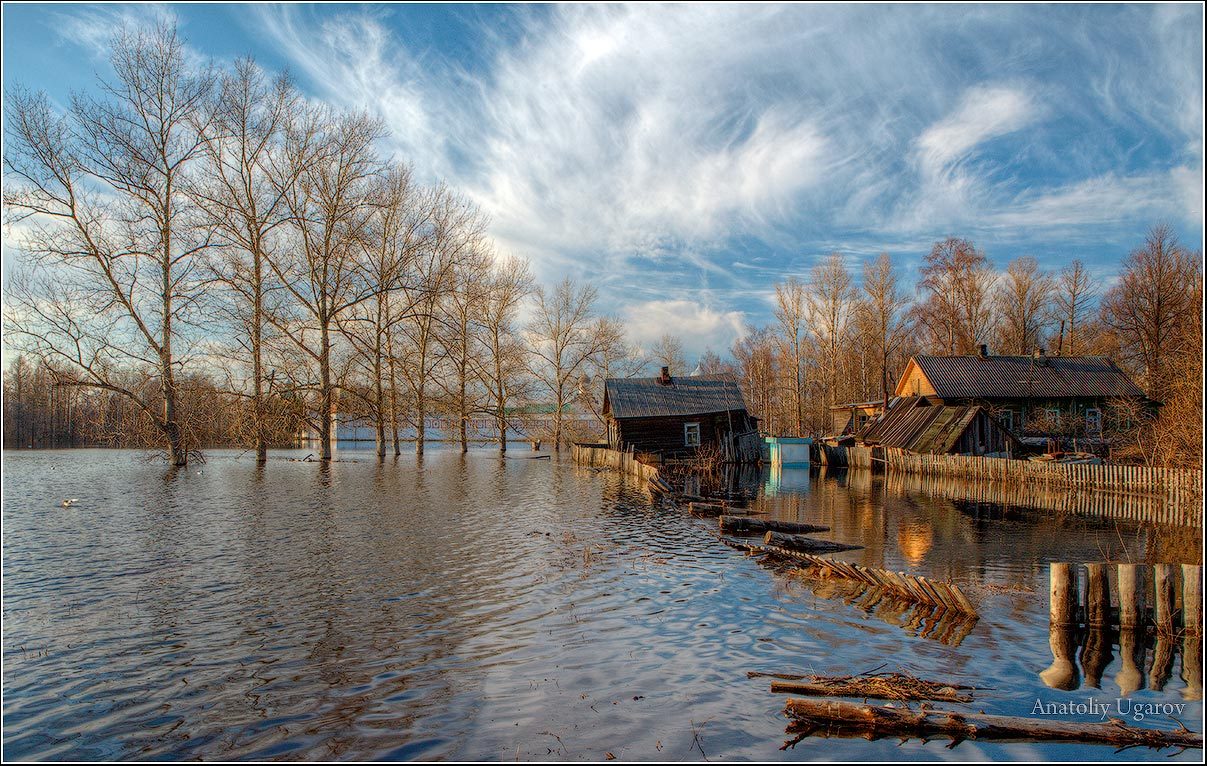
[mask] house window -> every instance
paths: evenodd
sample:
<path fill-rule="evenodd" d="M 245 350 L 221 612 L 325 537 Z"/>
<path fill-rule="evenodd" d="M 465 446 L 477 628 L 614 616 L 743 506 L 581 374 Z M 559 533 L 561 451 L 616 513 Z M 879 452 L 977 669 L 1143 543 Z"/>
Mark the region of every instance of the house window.
<path fill-rule="evenodd" d="M 1086 429 L 1088 433 L 1095 434 L 1101 433 L 1102 425 L 1102 414 L 1100 410 L 1096 408 L 1089 408 L 1085 411 L 1086 425 Z"/>
<path fill-rule="evenodd" d="M 1047 422 L 1051 427 L 1059 424 L 1061 417 L 1061 412 L 1059 408 L 1045 408 L 1044 412 L 1046 416 Z"/>
<path fill-rule="evenodd" d="M 684 442 L 685 446 L 694 447 L 700 446 L 700 423 L 684 423 Z"/>
<path fill-rule="evenodd" d="M 1015 425 L 1015 414 L 1013 410 L 1004 410 L 1001 414 L 1001 420 L 1006 430 L 1013 432 Z"/>

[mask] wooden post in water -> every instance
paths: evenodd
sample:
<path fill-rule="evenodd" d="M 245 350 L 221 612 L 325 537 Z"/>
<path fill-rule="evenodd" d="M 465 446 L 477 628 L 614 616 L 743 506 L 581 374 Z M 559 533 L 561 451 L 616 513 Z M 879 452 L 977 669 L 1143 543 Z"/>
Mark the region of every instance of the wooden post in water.
<path fill-rule="evenodd" d="M 1202 663 L 1203 643 L 1201 639 L 1201 634 L 1192 634 L 1188 632 L 1183 635 L 1182 658 L 1182 668 L 1181 675 L 1186 684 L 1183 695 L 1186 700 L 1196 701 L 1202 699 L 1203 668 Z"/>
<path fill-rule="evenodd" d="M 1142 669 L 1144 657 L 1144 637 L 1143 628 L 1121 628 L 1119 634 L 1119 650 L 1121 662 L 1121 667 L 1115 678 L 1115 683 L 1119 687 L 1120 695 L 1126 697 L 1143 687 L 1144 675 Z"/>
<path fill-rule="evenodd" d="M 1175 596 L 1174 579 L 1174 566 L 1170 564 L 1157 564 L 1153 566 L 1154 576 L 1154 620 L 1158 633 L 1172 634 L 1174 630 Z"/>
<path fill-rule="evenodd" d="M 1110 594 L 1105 563 L 1100 563 L 1086 564 L 1087 578 L 1086 603 L 1086 624 L 1091 627 L 1109 627 L 1110 621 Z"/>
<path fill-rule="evenodd" d="M 1119 598 L 1119 624 L 1121 629 L 1137 628 L 1143 626 L 1144 612 L 1144 602 L 1143 595 L 1144 591 L 1143 570 L 1138 564 L 1119 564 L 1117 571 L 1117 583 Z"/>
<path fill-rule="evenodd" d="M 1076 690 L 1080 685 L 1080 675 L 1074 661 L 1077 648 L 1075 636 L 1077 617 L 1077 587 L 1072 565 L 1067 563 L 1051 563 L 1049 567 L 1050 577 L 1050 618 L 1049 641 L 1053 659 L 1052 665 L 1039 674 L 1041 681 L 1050 688 L 1065 690 Z"/>
<path fill-rule="evenodd" d="M 1187 635 L 1201 636 L 1203 631 L 1202 605 L 1203 601 L 1201 565 L 1182 564 L 1183 628 Z"/>
<path fill-rule="evenodd" d="M 1174 642 L 1172 634 L 1158 631 L 1156 635 L 1156 643 L 1154 648 L 1152 664 L 1148 673 L 1148 687 L 1156 691 L 1161 691 L 1170 677 L 1174 651 Z"/>
<path fill-rule="evenodd" d="M 1071 563 L 1051 563 L 1049 567 L 1050 571 L 1050 624 L 1060 626 L 1075 626 L 1077 622 L 1077 586 Z"/>

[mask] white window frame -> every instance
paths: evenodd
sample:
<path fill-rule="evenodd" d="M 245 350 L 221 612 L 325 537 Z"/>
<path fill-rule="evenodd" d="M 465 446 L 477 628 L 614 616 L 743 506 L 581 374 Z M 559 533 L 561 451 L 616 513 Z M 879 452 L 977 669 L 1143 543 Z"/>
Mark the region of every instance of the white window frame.
<path fill-rule="evenodd" d="M 684 445 L 690 447 L 699 447 L 701 444 L 701 431 L 699 422 L 690 422 L 684 424 Z M 694 441 L 691 439 L 694 431 Z"/>

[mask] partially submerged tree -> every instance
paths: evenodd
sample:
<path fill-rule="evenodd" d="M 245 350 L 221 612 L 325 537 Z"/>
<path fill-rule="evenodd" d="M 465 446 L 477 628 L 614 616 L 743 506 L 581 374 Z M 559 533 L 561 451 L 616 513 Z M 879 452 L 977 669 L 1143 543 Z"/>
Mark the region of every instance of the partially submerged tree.
<path fill-rule="evenodd" d="M 174 27 L 162 25 L 149 32 L 121 31 L 114 39 L 110 59 L 116 79 L 100 82 L 100 97 L 76 96 L 67 117 L 55 113 L 45 95 L 14 89 L 7 100 L 5 169 L 14 182 L 5 189 L 5 204 L 24 228 L 18 244 L 25 257 L 10 287 L 7 325 L 17 346 L 30 355 L 53 363 L 58 385 L 106 389 L 127 398 L 146 416 L 172 465 L 185 465 L 194 442 L 182 427 L 178 375 L 187 352 L 184 329 L 195 316 L 200 298 L 195 260 L 207 244 L 190 225 L 185 179 L 202 150 L 214 77 L 211 71 L 190 66 Z M 132 372 L 149 386 L 130 382 L 125 376 Z"/>
<path fill-rule="evenodd" d="M 485 352 L 476 369 L 486 393 L 486 408 L 495 421 L 500 452 L 507 452 L 507 430 L 513 426 L 514 406 L 530 397 L 527 353 L 518 323 L 518 309 L 532 291 L 533 279 L 527 262 L 513 257 L 493 263 L 485 282 L 481 310 L 476 319 L 478 342 Z"/>

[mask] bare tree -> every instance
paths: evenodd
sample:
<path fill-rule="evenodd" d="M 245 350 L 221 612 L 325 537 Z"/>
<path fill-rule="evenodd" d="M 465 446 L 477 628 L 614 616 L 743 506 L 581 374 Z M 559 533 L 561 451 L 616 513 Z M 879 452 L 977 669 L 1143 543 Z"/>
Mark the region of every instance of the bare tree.
<path fill-rule="evenodd" d="M 532 373 L 553 400 L 554 410 L 553 442 L 555 450 L 560 450 L 563 438 L 565 409 L 572 401 L 587 361 L 598 353 L 607 340 L 606 333 L 600 332 L 608 326 L 594 321 L 593 308 L 597 294 L 594 286 L 579 287 L 568 277 L 551 290 L 537 288 L 535 314 L 528 332 L 532 357 Z"/>
<path fill-rule="evenodd" d="M 724 375 L 728 374 L 737 375 L 737 370 L 733 363 L 727 360 L 722 359 L 716 352 L 711 349 L 706 349 L 698 361 L 698 367 L 702 375 Z"/>
<path fill-rule="evenodd" d="M 862 287 L 863 298 L 858 307 L 862 326 L 868 337 L 871 353 L 875 359 L 879 380 L 879 387 L 883 405 L 887 409 L 889 397 L 889 378 L 890 360 L 900 349 L 908 336 L 907 308 L 910 299 L 898 289 L 896 273 L 890 256 L 883 252 L 876 259 L 864 263 Z"/>
<path fill-rule="evenodd" d="M 473 415 L 486 412 L 485 398 L 478 384 L 481 378 L 479 367 L 484 361 L 477 331 L 477 323 L 486 307 L 485 287 L 493 264 L 493 253 L 480 236 L 468 244 L 462 256 L 454 263 L 449 291 L 440 308 L 443 330 L 438 337 L 446 367 L 450 373 L 438 381 L 443 393 L 445 408 L 458 422 L 458 439 L 462 453 L 468 452 L 468 425 Z M 477 225 L 472 223 L 470 228 L 477 229 Z"/>
<path fill-rule="evenodd" d="M 950 238 L 936 243 L 925 259 L 919 289 L 925 298 L 913 308 L 919 328 L 924 330 L 930 350 L 950 355 L 976 353 L 978 346 L 986 341 L 992 326 L 992 291 L 995 278 L 986 256 L 968 240 Z"/>
<path fill-rule="evenodd" d="M 45 95 L 14 90 L 8 100 L 5 167 L 15 183 L 5 191 L 5 204 L 29 230 L 18 242 L 27 259 L 11 287 L 8 325 L 27 354 L 50 361 L 59 375 L 57 385 L 106 389 L 130 399 L 152 424 L 173 465 L 185 465 L 192 444 L 182 429 L 177 375 L 183 360 L 181 326 L 191 319 L 199 297 L 194 258 L 207 244 L 190 229 L 183 185 L 203 143 L 197 127 L 205 124 L 214 81 L 213 72 L 188 65 L 183 43 L 172 26 L 162 25 L 149 32 L 121 31 L 113 40 L 111 58 L 116 79 L 100 82 L 100 97 L 75 96 L 68 118 L 54 114 Z M 155 386 L 131 385 L 118 373 L 133 369 Z"/>
<path fill-rule="evenodd" d="M 844 347 L 850 335 L 850 325 L 857 295 L 841 255 L 834 253 L 813 269 L 805 294 L 808 322 L 811 334 L 815 338 L 823 384 L 822 408 L 819 412 L 823 424 L 828 415 L 828 409 L 837 402 Z"/>
<path fill-rule="evenodd" d="M 394 346 L 401 359 L 397 367 L 407 385 L 411 407 L 411 417 L 416 433 L 416 454 L 423 454 L 426 440 L 426 421 L 433 392 L 431 386 L 441 359 L 439 343 L 443 319 L 441 313 L 442 304 L 452 288 L 457 265 L 469 252 L 482 235 L 483 220 L 474 206 L 465 198 L 445 186 L 440 186 L 431 193 L 429 232 L 426 238 L 427 243 L 416 260 L 416 272 L 403 292 L 407 305 L 407 319 L 399 325 L 401 343 Z"/>
<path fill-rule="evenodd" d="M 579 401 L 590 409 L 600 426 L 606 426 L 606 418 L 603 412 L 603 402 L 606 392 L 606 383 L 608 379 L 636 377 L 646 368 L 648 360 L 639 349 L 628 343 L 623 326 L 618 320 L 610 317 L 601 317 L 594 322 L 593 332 L 598 336 L 598 350 L 588 359 L 579 387 Z M 665 338 L 674 341 L 673 335 Z"/>
<path fill-rule="evenodd" d="M 1062 270 L 1056 284 L 1054 297 L 1056 320 L 1063 322 L 1063 330 L 1057 352 L 1077 356 L 1085 353 L 1092 333 L 1088 332 L 1087 324 L 1090 319 L 1090 307 L 1094 299 L 1096 291 L 1082 262 L 1075 259 L 1069 266 Z"/>
<path fill-rule="evenodd" d="M 338 375 L 334 369 L 332 352 L 339 321 L 348 310 L 380 293 L 384 286 L 365 280 L 359 261 L 372 211 L 372 188 L 380 167 L 373 145 L 382 132 L 381 123 L 363 114 L 335 116 L 322 109 L 308 109 L 291 121 L 286 130 L 284 160 L 293 170 L 285 176 L 297 179 L 282 192 L 288 210 L 291 240 L 269 264 L 292 300 L 284 311 L 267 317 L 303 356 L 299 371 L 317 365 L 317 381 L 302 379 L 297 384 L 315 394 L 314 424 L 320 440 L 320 460 L 330 461 Z"/>
<path fill-rule="evenodd" d="M 998 345 L 1006 354 L 1025 355 L 1042 346 L 1044 333 L 1051 320 L 1051 305 L 1055 287 L 1054 280 L 1040 269 L 1037 261 L 1033 257 L 1023 256 L 1010 262 L 1003 277 L 999 282 L 995 298 L 998 318 L 997 329 Z"/>
<path fill-rule="evenodd" d="M 686 359 L 684 355 L 682 342 L 677 336 L 665 332 L 654 345 L 651 350 L 651 355 L 654 365 L 660 367 L 664 366 L 669 368 L 672 375 L 684 375 L 688 374 Z"/>
<path fill-rule="evenodd" d="M 285 76 L 272 80 L 249 58 L 237 60 L 233 71 L 221 78 L 212 118 L 204 131 L 205 167 L 190 189 L 203 215 L 203 223 L 212 233 L 215 245 L 210 263 L 217 279 L 230 292 L 230 313 L 238 334 L 235 340 L 246 356 L 237 358 L 240 365 L 249 357 L 251 366 L 251 390 L 240 384 L 233 390 L 251 397 L 249 438 L 259 464 L 266 462 L 270 411 L 266 401 L 264 362 L 265 313 L 271 285 L 268 261 L 274 230 L 288 218 L 283 191 L 292 187 L 299 166 L 274 162 L 282 139 L 285 122 L 299 100 L 291 83 Z"/>
<path fill-rule="evenodd" d="M 1102 320 L 1116 333 L 1125 362 L 1133 365 L 1140 371 L 1147 395 L 1158 402 L 1165 401 L 1171 382 L 1169 366 L 1171 359 L 1186 341 L 1185 323 L 1189 314 L 1195 268 L 1189 252 L 1183 248 L 1170 228 L 1160 224 L 1151 229 L 1143 246 L 1134 250 L 1124 262 L 1124 270 L 1118 282 L 1103 298 L 1101 309 Z"/>
<path fill-rule="evenodd" d="M 785 283 L 776 285 L 775 291 L 776 295 L 775 316 L 779 326 L 779 354 L 788 385 L 788 392 L 792 406 L 793 435 L 802 437 L 804 425 L 805 350 L 803 344 L 807 333 L 806 324 L 806 299 L 804 285 L 794 277 L 789 277 Z"/>
<path fill-rule="evenodd" d="M 400 323 L 408 318 L 409 307 L 399 297 L 414 281 L 414 265 L 423 242 L 423 225 L 430 213 L 426 197 L 414 184 L 410 166 L 393 164 L 378 178 L 371 194 L 371 213 L 357 263 L 359 278 L 370 294 L 365 300 L 350 308 L 338 322 L 341 332 L 355 350 L 354 361 L 369 382 L 364 394 L 351 387 L 347 389 L 359 397 L 374 425 L 376 453 L 380 459 L 386 457 L 387 437 L 392 432 L 395 449 L 399 453 L 396 378 L 393 372 L 392 339 Z"/>
<path fill-rule="evenodd" d="M 780 361 L 776 354 L 777 339 L 772 329 L 751 327 L 733 344 L 732 353 L 737 365 L 746 401 L 751 405 L 752 413 L 759 417 L 764 431 L 773 434 L 782 433 L 780 413 L 777 406 L 780 374 L 778 368 Z"/>
<path fill-rule="evenodd" d="M 527 262 L 514 258 L 494 262 L 486 281 L 481 309 L 476 319 L 478 340 L 485 352 L 477 368 L 479 377 L 486 392 L 486 405 L 495 421 L 500 452 L 507 452 L 507 431 L 512 425 L 511 411 L 515 402 L 525 400 L 529 392 L 526 351 L 517 323 L 517 314 L 520 306 L 532 291 L 532 275 Z"/>

